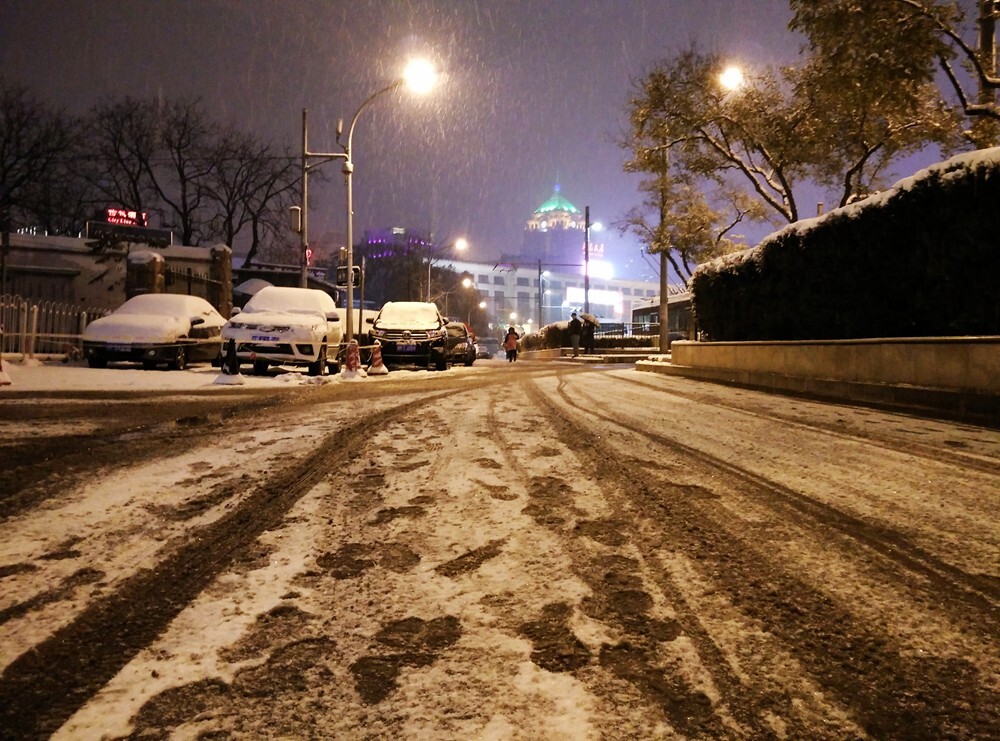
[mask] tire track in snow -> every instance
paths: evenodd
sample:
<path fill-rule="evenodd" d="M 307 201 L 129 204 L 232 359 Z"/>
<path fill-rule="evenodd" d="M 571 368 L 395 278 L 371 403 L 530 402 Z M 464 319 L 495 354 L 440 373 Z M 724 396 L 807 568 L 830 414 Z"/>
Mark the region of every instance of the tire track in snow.
<path fill-rule="evenodd" d="M 0 736 L 15 738 L 44 738 L 51 735 L 143 648 L 150 644 L 165 628 L 213 579 L 233 562 L 263 532 L 278 525 L 295 502 L 351 456 L 353 450 L 362 444 L 372 425 L 383 426 L 447 397 L 448 393 L 439 393 L 380 412 L 375 412 L 327 437 L 307 456 L 260 484 L 236 509 L 211 524 L 191 533 L 188 543 L 151 570 L 134 575 L 113 592 L 89 605 L 74 621 L 11 663 L 0 678 Z"/>
<path fill-rule="evenodd" d="M 664 496 L 664 481 L 650 486 L 647 473 L 634 467 L 606 440 L 617 428 L 645 439 L 665 450 L 691 458 L 709 477 L 728 476 L 744 489 L 791 507 L 820 529 L 833 528 L 850 540 L 860 542 L 904 571 L 929 580 L 928 593 L 941 602 L 952 600 L 978 612 L 984 634 L 996 633 L 996 590 L 992 584 L 942 562 L 893 533 L 886 533 L 831 507 L 732 464 L 599 410 L 607 404 L 575 389 L 571 394 L 563 377 L 556 388 L 562 403 L 584 417 L 600 420 L 600 426 L 586 424 L 537 390 L 533 395 L 537 403 L 547 407 L 567 443 L 586 448 L 595 467 L 590 477 L 610 479 L 632 495 L 627 508 L 637 524 L 632 535 L 644 541 L 642 550 L 650 553 L 666 541 L 703 566 L 728 594 L 731 602 L 781 641 L 815 679 L 854 713 L 865 729 L 876 737 L 946 737 L 959 729 L 964 736 L 985 737 L 996 727 L 998 698 L 972 667 L 958 658 L 905 656 L 897 650 L 894 638 L 868 626 L 821 591 L 775 563 L 766 552 L 750 548 L 717 519 L 711 504 L 680 490 Z M 684 629 L 691 630 L 699 651 L 741 722 L 748 719 L 746 708 L 771 706 L 773 699 L 762 689 L 739 682 L 718 658 L 720 650 L 706 631 L 699 631 L 697 614 L 689 609 Z M 663 588 L 681 597 L 665 574 Z M 639 522 L 658 535 L 645 536 Z"/>

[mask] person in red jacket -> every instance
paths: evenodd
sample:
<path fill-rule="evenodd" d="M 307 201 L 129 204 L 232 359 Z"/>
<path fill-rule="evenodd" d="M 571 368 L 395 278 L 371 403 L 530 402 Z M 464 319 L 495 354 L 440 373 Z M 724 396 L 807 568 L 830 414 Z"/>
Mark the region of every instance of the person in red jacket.
<path fill-rule="evenodd" d="M 504 345 L 508 362 L 515 362 L 517 358 L 518 335 L 513 325 L 511 325 L 508 330 L 504 341 Z"/>

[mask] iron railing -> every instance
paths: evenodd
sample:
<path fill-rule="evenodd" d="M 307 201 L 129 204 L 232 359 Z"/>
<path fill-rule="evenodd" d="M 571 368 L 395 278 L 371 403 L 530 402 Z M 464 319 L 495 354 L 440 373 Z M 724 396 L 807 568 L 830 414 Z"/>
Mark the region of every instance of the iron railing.
<path fill-rule="evenodd" d="M 73 305 L 49 301 L 32 301 L 16 295 L 2 294 L 0 298 L 0 353 L 20 354 L 24 357 L 33 357 L 37 354 L 52 354 L 75 355 L 81 350 L 81 334 L 89 322 L 108 313 L 109 309 L 92 307 L 85 310 Z"/>

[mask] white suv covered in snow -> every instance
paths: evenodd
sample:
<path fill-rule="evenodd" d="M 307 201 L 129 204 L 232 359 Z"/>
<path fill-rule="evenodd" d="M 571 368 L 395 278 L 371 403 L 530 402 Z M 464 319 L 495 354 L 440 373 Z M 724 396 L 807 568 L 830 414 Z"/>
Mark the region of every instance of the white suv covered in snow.
<path fill-rule="evenodd" d="M 338 368 L 337 359 L 343 333 L 339 312 L 332 298 L 325 292 L 315 289 L 268 286 L 260 290 L 250 299 L 242 310 L 234 309 L 233 316 L 222 329 L 223 357 L 227 351 L 229 339 L 234 340 L 238 361 L 253 363 L 254 373 L 264 373 L 270 365 L 306 365 L 310 375 L 322 375 L 328 367 L 334 372 Z"/>

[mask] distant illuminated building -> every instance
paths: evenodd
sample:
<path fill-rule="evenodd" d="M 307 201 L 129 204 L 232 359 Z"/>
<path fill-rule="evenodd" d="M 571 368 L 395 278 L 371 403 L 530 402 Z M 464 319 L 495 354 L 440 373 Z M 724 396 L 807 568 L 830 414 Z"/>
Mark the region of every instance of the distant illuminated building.
<path fill-rule="evenodd" d="M 524 232 L 520 260 L 526 262 L 541 262 L 552 267 L 569 268 L 578 266 L 581 271 L 585 260 L 584 250 L 586 225 L 584 212 L 563 196 L 557 183 L 552 195 L 536 209 L 528 220 Z M 603 244 L 590 241 L 589 256 L 591 260 L 601 260 L 605 254 Z"/>

